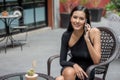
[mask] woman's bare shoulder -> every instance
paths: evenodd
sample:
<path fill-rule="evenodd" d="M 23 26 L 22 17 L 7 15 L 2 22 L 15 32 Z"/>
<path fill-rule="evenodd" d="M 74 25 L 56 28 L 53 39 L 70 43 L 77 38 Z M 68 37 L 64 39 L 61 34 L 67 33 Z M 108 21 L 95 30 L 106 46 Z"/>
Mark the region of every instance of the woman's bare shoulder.
<path fill-rule="evenodd" d="M 101 33 L 99 29 L 95 27 L 93 28 L 91 28 L 90 33 L 90 37 L 92 42 L 94 42 L 95 37 L 97 36 L 98 37 L 99 36 L 100 38 Z"/>
<path fill-rule="evenodd" d="M 98 28 L 94 27 L 92 28 L 91 28 L 90 32 L 95 34 L 96 33 L 100 33 L 100 30 Z"/>

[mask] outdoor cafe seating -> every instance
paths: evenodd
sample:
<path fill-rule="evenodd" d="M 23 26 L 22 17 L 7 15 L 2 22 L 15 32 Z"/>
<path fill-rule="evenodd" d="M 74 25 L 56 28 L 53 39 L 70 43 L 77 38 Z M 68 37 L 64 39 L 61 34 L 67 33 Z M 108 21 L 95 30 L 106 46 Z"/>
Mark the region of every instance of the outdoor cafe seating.
<path fill-rule="evenodd" d="M 27 41 L 27 26 L 23 25 L 20 25 L 22 24 L 13 27 L 13 22 L 16 20 L 18 20 L 19 23 L 19 19 L 23 16 L 21 11 L 24 9 L 19 6 L 16 6 L 11 9 L 12 11 L 8 13 L 7 11 L 4 11 L 4 15 L 5 14 L 4 16 L 2 11 L 2 16 L 1 14 L 0 19 L 5 25 L 5 31 L 6 33 L 4 37 L 1 41 L 5 40 L 5 46 L 4 44 L 5 50 L 5 54 L 7 50 L 7 46 L 9 45 L 9 41 L 10 41 L 13 48 L 16 44 L 21 46 L 21 51 L 22 49 L 22 45 L 21 41 Z M 13 36 L 13 34 L 16 30 L 20 32 L 22 31 L 26 32 L 25 39 L 21 40 L 15 40 Z"/>

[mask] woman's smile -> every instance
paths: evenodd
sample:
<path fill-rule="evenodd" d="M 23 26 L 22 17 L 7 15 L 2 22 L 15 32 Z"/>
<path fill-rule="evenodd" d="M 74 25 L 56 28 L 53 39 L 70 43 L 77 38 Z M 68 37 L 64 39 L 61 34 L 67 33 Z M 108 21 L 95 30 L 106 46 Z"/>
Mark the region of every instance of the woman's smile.
<path fill-rule="evenodd" d="M 83 26 L 77 23 L 76 25 L 76 23 L 72 25 L 77 28 L 79 28 Z"/>

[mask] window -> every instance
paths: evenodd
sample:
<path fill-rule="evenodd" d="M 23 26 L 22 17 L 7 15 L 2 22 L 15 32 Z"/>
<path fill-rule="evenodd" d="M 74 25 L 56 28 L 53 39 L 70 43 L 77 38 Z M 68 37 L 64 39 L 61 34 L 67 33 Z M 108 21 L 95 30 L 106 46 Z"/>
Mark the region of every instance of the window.
<path fill-rule="evenodd" d="M 23 19 L 22 19 L 18 21 L 18 20 L 13 23 L 15 23 L 19 24 L 19 21 L 26 25 L 27 25 L 31 28 L 33 28 L 47 26 L 47 22 L 46 18 L 47 20 L 46 15 L 47 15 L 46 12 L 46 6 L 47 0 L 5 0 L 5 2 L 2 1 L 4 0 L 0 0 L 0 8 L 1 6 L 0 11 L 1 13 L 3 10 L 7 10 L 11 15 L 12 11 L 12 7 L 17 6 L 22 6 L 24 10 L 23 11 Z M 0 21 L 0 29 L 3 28 L 4 28 L 4 24 Z"/>

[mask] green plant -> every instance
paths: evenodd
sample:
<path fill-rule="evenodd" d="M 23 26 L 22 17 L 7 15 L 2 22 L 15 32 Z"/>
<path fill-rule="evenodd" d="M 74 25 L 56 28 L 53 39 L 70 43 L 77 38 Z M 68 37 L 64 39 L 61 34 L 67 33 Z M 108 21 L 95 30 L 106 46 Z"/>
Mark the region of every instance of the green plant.
<path fill-rule="evenodd" d="M 111 0 L 115 6 L 116 7 L 115 11 L 116 9 L 116 15 L 117 13 L 120 17 L 120 0 Z"/>
<path fill-rule="evenodd" d="M 111 0 L 112 3 L 113 1 L 113 3 L 116 7 L 117 11 L 120 11 L 120 0 Z"/>
<path fill-rule="evenodd" d="M 108 3 L 105 7 L 107 11 L 112 11 L 114 13 L 118 14 L 120 17 L 120 0 L 111 0 L 110 3 Z"/>
<path fill-rule="evenodd" d="M 34 59 L 32 62 L 32 67 L 29 71 L 28 69 L 27 75 L 28 73 L 28 76 L 33 76 L 35 73 L 36 61 Z"/>
<path fill-rule="evenodd" d="M 29 76 L 33 76 L 35 73 L 34 69 L 30 69 L 30 71 L 29 69 L 27 73 L 28 75 Z"/>
<path fill-rule="evenodd" d="M 109 2 L 111 3 L 108 3 L 105 7 L 107 11 L 112 11 L 116 9 L 116 7 L 114 3 L 113 2 Z"/>

